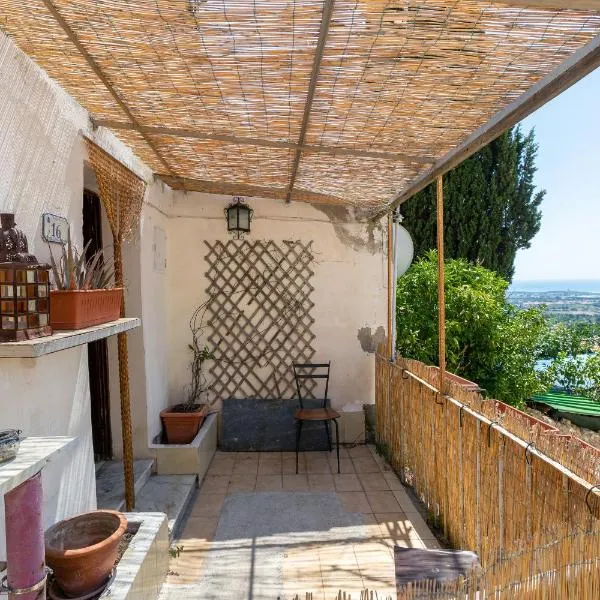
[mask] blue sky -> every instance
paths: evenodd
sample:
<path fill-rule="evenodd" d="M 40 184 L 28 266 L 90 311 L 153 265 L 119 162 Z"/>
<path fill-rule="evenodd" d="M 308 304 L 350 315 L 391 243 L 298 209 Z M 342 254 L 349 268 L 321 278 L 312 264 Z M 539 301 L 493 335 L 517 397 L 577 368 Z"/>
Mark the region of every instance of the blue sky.
<path fill-rule="evenodd" d="M 600 279 L 600 68 L 589 75 L 523 121 L 522 126 L 525 132 L 535 126 L 536 140 L 539 145 L 535 185 L 548 191 L 541 208 L 543 213 L 540 231 L 532 241 L 529 249 L 519 251 L 516 261 L 515 280 L 579 279 Z"/>

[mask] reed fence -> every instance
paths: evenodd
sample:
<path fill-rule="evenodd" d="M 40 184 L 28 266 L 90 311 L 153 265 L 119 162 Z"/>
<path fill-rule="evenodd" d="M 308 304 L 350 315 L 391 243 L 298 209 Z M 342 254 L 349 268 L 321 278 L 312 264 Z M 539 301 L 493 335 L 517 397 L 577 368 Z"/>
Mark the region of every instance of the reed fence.
<path fill-rule="evenodd" d="M 406 485 L 411 486 L 428 511 L 430 521 L 441 529 L 452 547 L 477 551 L 483 569 L 466 580 L 442 586 L 427 581 L 399 593 L 399 598 L 582 599 L 600 599 L 600 486 L 600 454 L 597 450 L 502 403 L 484 398 L 478 393 L 446 380 L 443 393 L 439 392 L 439 371 L 416 361 L 399 359 L 394 363 L 380 353 L 376 357 L 376 424 L 377 440 L 387 459 Z"/>

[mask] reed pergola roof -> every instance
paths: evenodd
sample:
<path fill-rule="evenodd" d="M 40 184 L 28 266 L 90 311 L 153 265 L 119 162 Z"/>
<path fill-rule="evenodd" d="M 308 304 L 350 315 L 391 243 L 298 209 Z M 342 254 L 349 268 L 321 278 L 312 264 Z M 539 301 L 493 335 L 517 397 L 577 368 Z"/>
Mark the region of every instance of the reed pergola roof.
<path fill-rule="evenodd" d="M 173 188 L 231 194 L 254 195 L 311 202 L 348 204 L 383 211 L 406 197 L 600 64 L 600 0 L 589 0 L 177 0 L 0 0 L 0 27 L 53 78 L 87 108 L 97 125 L 109 127 Z"/>

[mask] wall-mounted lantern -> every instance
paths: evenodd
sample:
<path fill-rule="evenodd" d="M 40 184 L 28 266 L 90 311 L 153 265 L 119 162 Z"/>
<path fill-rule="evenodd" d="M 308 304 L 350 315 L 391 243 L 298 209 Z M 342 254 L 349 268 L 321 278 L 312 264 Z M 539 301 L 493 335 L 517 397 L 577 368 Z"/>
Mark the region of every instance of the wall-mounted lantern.
<path fill-rule="evenodd" d="M 14 214 L 4 213 L 1 217 L 0 244 L 0 341 L 17 341 L 52 335 L 52 330 L 49 324 L 49 265 L 39 264 L 35 256 L 29 254 L 26 236 L 15 227 Z"/>
<path fill-rule="evenodd" d="M 234 197 L 233 202 L 225 209 L 225 213 L 227 222 L 227 228 L 229 233 L 233 233 L 236 239 L 240 239 L 243 235 L 250 232 L 250 225 L 253 213 L 253 210 L 245 203 L 241 197 Z"/>

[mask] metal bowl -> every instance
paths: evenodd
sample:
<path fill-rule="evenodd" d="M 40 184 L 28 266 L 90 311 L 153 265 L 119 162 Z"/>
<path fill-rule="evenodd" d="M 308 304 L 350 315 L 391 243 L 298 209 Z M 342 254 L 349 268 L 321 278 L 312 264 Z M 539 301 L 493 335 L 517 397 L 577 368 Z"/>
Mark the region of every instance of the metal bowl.
<path fill-rule="evenodd" d="M 16 455 L 20 445 L 21 435 L 21 430 L 14 429 L 0 430 L 0 463 L 13 459 Z"/>

